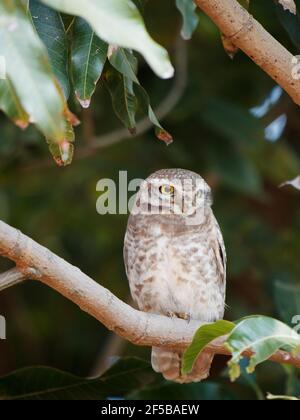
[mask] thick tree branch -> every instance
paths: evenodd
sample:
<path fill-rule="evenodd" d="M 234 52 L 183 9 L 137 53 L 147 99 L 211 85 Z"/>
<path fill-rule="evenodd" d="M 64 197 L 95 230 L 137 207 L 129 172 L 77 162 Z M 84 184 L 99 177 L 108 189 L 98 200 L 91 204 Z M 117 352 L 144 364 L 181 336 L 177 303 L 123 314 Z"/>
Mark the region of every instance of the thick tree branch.
<path fill-rule="evenodd" d="M 142 312 L 134 309 L 117 298 L 110 292 L 73 266 L 9 225 L 0 220 L 0 255 L 7 257 L 15 262 L 19 271 L 27 278 L 40 281 L 52 288 L 76 304 L 83 310 L 101 322 L 110 330 L 129 341 L 137 345 L 150 346 L 180 347 L 184 348 L 190 344 L 196 330 L 202 325 L 195 321 L 190 322 Z M 280 351 L 270 359 L 275 362 L 289 364 L 300 368 L 300 358 Z M 223 346 L 225 338 L 217 340 L 206 349 L 215 354 L 230 355 L 227 349 Z M 250 356 L 252 352 L 248 351 L 244 356 Z"/>
<path fill-rule="evenodd" d="M 195 0 L 195 2 L 212 20 L 227 37 L 269 75 L 289 94 L 296 104 L 300 105 L 300 80 L 295 80 L 292 76 L 292 68 L 296 65 L 292 61 L 294 56 L 263 28 L 261 24 L 240 5 L 237 0 Z"/>

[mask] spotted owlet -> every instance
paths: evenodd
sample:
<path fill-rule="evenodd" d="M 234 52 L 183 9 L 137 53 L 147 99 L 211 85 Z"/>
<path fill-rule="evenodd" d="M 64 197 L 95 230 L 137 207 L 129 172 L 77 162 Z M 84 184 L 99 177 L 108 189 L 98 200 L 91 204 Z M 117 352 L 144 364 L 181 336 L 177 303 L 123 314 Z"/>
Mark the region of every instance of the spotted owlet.
<path fill-rule="evenodd" d="M 165 169 L 155 173 L 142 183 L 129 219 L 125 238 L 124 255 L 126 270 L 132 295 L 140 310 L 151 313 L 206 322 L 212 322 L 223 318 L 225 306 L 226 272 L 226 254 L 221 231 L 211 208 L 212 202 L 211 189 L 203 179 L 194 172 L 180 169 Z M 198 382 L 208 377 L 213 356 L 204 353 L 198 359 L 191 373 L 187 375 L 181 375 L 181 366 L 182 350 L 170 350 L 153 346 L 152 351 L 152 367 L 157 372 L 161 372 L 165 378 L 179 383 Z"/>

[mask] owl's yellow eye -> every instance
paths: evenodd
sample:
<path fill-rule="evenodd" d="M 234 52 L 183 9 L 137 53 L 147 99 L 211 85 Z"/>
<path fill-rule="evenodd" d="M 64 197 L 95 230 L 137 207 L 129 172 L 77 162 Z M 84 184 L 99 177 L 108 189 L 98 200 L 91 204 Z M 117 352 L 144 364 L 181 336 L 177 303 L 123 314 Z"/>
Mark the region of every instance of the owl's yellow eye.
<path fill-rule="evenodd" d="M 159 189 L 160 193 L 164 195 L 170 195 L 168 196 L 174 195 L 175 190 L 174 186 L 170 185 L 162 185 Z"/>

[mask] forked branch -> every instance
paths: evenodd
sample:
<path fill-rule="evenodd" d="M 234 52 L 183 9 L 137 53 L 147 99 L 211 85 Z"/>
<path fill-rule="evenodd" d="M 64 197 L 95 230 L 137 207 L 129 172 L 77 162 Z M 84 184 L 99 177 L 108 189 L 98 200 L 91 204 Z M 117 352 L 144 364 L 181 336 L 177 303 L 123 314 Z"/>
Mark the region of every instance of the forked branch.
<path fill-rule="evenodd" d="M 267 31 L 263 27 L 246 9 L 241 6 L 237 0 L 195 0 L 196 5 L 205 12 L 226 36 L 235 45 L 245 53 L 286 91 L 296 104 L 300 105 L 300 80 L 293 77 L 293 69 L 297 63 L 294 56 Z"/>
<path fill-rule="evenodd" d="M 77 268 L 73 266 L 9 225 L 0 220 L 0 255 L 6 257 L 15 262 L 17 269 L 24 277 L 39 281 L 52 288 L 76 304 L 83 310 L 120 336 L 136 345 L 147 346 L 181 347 L 185 349 L 191 342 L 195 331 L 201 326 L 200 322 L 193 321 L 189 322 L 182 320 L 141 312 L 124 303 L 109 291 L 86 275 Z M 279 351 L 270 359 L 275 362 L 289 364 L 300 368 L 300 358 L 285 352 Z M 207 349 L 215 354 L 231 355 L 224 346 L 224 338 L 210 345 Z M 250 356 L 252 352 L 246 352 L 244 356 Z M 5 281 L 5 277 L 0 277 L 0 287 L 1 281 Z"/>

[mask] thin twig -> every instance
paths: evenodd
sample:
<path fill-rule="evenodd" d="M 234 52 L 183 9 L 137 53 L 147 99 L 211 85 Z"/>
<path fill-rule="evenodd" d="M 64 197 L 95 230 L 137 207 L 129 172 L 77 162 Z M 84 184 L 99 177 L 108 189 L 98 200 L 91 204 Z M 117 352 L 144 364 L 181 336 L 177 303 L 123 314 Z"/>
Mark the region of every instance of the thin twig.
<path fill-rule="evenodd" d="M 0 274 L 0 292 L 6 289 L 14 286 L 19 284 L 23 282 L 27 279 L 27 275 L 26 275 L 17 268 L 14 268 L 2 274 Z"/>

